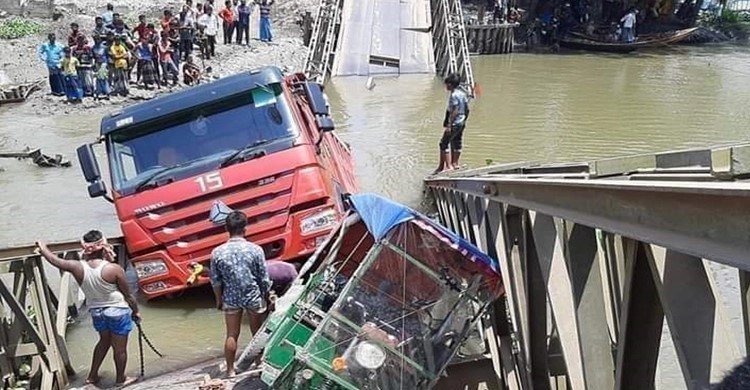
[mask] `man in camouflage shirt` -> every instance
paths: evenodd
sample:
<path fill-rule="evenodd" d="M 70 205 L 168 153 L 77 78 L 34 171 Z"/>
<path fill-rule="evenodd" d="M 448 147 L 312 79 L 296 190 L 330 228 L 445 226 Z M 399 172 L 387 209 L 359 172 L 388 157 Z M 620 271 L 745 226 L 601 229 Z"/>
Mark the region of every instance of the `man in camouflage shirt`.
<path fill-rule="evenodd" d="M 241 326 L 243 312 L 247 312 L 250 319 L 250 327 L 253 335 L 259 330 L 267 314 L 267 303 L 268 295 L 271 284 L 268 274 L 263 250 L 257 245 L 247 241 L 244 237 L 248 219 L 244 213 L 237 211 L 232 211 L 226 218 L 225 226 L 231 237 L 228 242 L 214 249 L 211 256 L 211 280 L 217 304 L 217 309 L 224 311 L 227 335 L 224 350 L 227 368 L 227 377 L 235 376 L 234 363 Z"/>

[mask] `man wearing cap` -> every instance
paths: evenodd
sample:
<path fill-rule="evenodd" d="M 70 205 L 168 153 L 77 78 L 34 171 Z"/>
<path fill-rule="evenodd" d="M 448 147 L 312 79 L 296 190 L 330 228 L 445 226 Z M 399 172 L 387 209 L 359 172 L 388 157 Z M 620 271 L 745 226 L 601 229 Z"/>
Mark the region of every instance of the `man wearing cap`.
<path fill-rule="evenodd" d="M 245 214 L 239 211 L 232 211 L 226 216 L 225 227 L 230 237 L 226 243 L 214 249 L 211 255 L 210 269 L 211 273 L 211 280 L 218 310 L 223 310 L 225 316 L 226 336 L 224 351 L 226 363 L 227 376 L 232 378 L 235 374 L 234 364 L 243 313 L 247 311 L 250 322 L 250 329 L 253 334 L 257 333 L 266 317 L 268 309 L 267 301 L 271 285 L 262 248 L 244 239 L 247 222 L 247 218 Z M 217 216 L 212 209 L 211 216 Z"/>

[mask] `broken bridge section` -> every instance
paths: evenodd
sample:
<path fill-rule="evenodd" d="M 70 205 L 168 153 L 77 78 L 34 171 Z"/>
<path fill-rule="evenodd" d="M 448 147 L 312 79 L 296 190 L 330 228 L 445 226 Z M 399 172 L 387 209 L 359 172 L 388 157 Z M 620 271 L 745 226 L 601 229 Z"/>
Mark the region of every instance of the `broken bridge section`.
<path fill-rule="evenodd" d="M 468 91 L 473 91 L 474 83 L 460 0 L 321 0 L 311 37 L 305 69 L 306 74 L 317 82 L 325 82 L 328 77 L 393 75 L 420 73 L 435 73 L 441 77 L 454 72 L 460 74 Z"/>
<path fill-rule="evenodd" d="M 491 378 L 496 386 L 517 389 L 571 388 L 576 389 L 654 389 L 657 364 L 669 347 L 688 389 L 706 388 L 719 381 L 750 349 L 749 292 L 750 261 L 750 144 L 709 149 L 691 150 L 602 160 L 578 164 L 539 165 L 527 163 L 493 166 L 428 178 L 425 182 L 435 199 L 441 222 L 499 260 L 507 295 L 497 304 L 487 340 L 490 352 L 483 378 Z M 740 326 L 732 327 L 727 313 L 743 312 Z M 722 277 L 722 289 L 717 288 L 716 276 Z"/>

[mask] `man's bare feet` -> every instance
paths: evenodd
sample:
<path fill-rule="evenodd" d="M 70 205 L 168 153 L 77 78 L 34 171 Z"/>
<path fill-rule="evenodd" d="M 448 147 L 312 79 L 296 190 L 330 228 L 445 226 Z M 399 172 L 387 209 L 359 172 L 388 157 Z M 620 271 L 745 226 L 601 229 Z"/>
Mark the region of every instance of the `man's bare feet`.
<path fill-rule="evenodd" d="M 99 383 L 101 379 L 99 376 L 92 376 L 90 375 L 86 378 L 85 383 L 85 384 L 89 385 L 90 384 L 95 385 Z"/>
<path fill-rule="evenodd" d="M 229 369 L 226 373 L 226 377 L 229 378 L 234 378 L 236 376 L 236 372 L 233 370 L 229 371 Z"/>
<path fill-rule="evenodd" d="M 139 377 L 126 377 L 123 381 L 119 381 L 115 383 L 116 388 L 122 388 L 133 384 L 138 381 Z"/>

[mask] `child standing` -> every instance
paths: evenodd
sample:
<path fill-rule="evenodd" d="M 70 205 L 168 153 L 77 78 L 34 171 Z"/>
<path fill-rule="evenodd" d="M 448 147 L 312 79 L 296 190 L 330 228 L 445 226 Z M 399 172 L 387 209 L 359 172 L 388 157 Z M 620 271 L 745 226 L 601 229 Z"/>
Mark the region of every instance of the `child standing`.
<path fill-rule="evenodd" d="M 61 62 L 64 80 L 65 93 L 69 102 L 74 103 L 82 102 L 83 93 L 79 82 L 77 70 L 79 63 L 78 59 L 71 54 L 71 50 L 68 46 L 63 49 L 64 57 Z"/>
<path fill-rule="evenodd" d="M 96 87 L 95 91 L 94 96 L 96 100 L 104 99 L 109 100 L 110 91 L 109 82 L 109 74 L 108 65 L 106 62 L 98 61 L 97 63 L 96 80 Z"/>
<path fill-rule="evenodd" d="M 161 66 L 164 85 L 167 85 L 168 78 L 172 78 L 172 86 L 176 85 L 178 81 L 179 72 L 174 62 L 173 55 L 173 49 L 171 43 L 164 32 L 162 34 L 162 38 L 159 47 L 159 58 Z"/>

